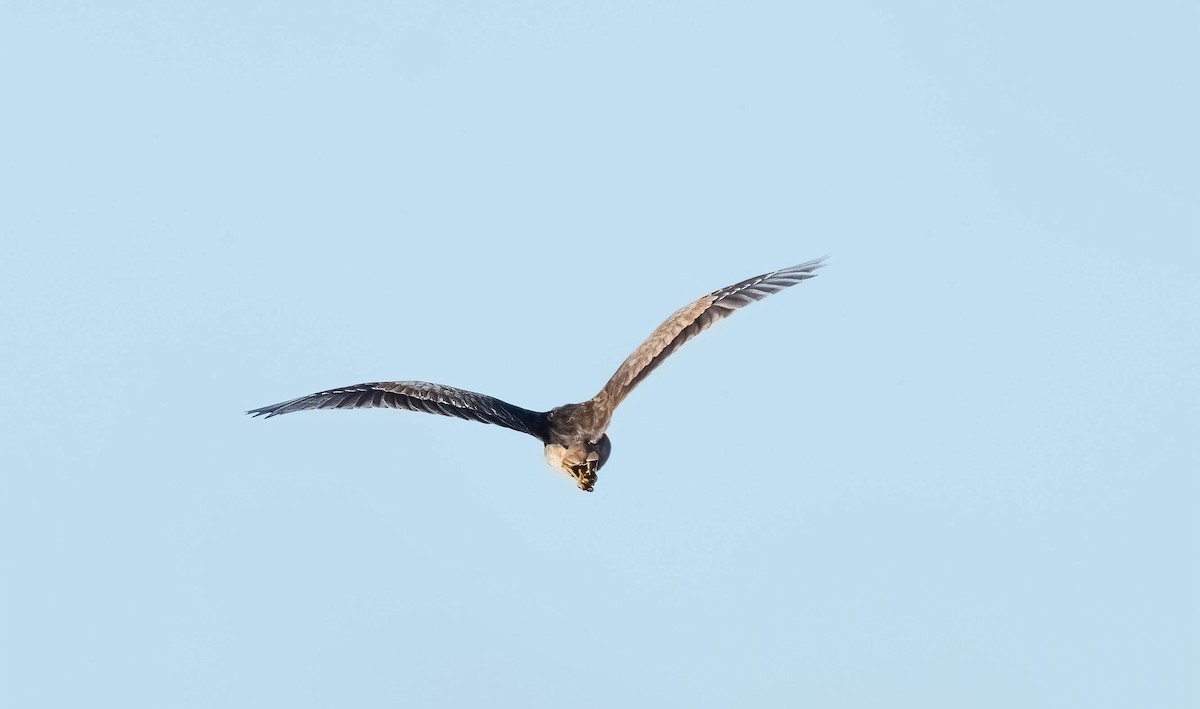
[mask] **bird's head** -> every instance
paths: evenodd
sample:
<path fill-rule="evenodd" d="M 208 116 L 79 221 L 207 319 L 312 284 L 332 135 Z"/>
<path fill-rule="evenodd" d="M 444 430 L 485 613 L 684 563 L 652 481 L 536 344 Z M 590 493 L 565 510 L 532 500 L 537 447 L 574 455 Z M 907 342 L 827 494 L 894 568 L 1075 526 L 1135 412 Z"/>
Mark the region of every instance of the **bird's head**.
<path fill-rule="evenodd" d="M 566 445 L 552 443 L 545 445 L 545 457 L 550 467 L 570 476 L 581 490 L 592 492 L 597 478 L 597 473 L 607 460 L 611 452 L 611 441 L 604 433 L 597 441 L 593 442 L 587 440 Z"/>

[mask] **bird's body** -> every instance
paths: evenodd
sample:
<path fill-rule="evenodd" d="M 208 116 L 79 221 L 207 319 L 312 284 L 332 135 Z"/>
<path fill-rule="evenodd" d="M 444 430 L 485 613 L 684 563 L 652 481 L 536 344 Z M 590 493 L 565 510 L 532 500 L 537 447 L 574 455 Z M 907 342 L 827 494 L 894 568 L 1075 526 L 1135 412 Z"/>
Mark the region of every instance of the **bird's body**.
<path fill-rule="evenodd" d="M 550 466 L 571 476 L 581 490 L 592 491 L 597 473 L 611 454 L 611 444 L 606 432 L 614 410 L 635 386 L 686 341 L 739 308 L 814 276 L 824 259 L 817 260 L 767 273 L 707 294 L 680 309 L 667 319 L 626 359 L 598 394 L 588 401 L 556 407 L 546 412 L 531 411 L 489 396 L 452 387 L 419 381 L 375 382 L 328 390 L 247 412 L 254 416 L 273 416 L 308 409 L 394 408 L 413 410 L 500 425 L 532 436 L 543 442 L 545 457 Z"/>

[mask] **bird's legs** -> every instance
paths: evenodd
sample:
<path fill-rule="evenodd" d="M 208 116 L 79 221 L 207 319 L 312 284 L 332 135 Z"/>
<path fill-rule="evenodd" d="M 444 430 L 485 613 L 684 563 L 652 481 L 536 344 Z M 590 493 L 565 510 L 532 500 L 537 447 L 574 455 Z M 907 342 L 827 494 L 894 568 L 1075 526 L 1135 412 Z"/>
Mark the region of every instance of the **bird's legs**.
<path fill-rule="evenodd" d="M 597 479 L 598 457 L 594 452 L 589 454 L 587 461 L 577 465 L 570 466 L 570 472 L 572 476 L 576 481 L 578 487 L 583 491 L 592 492 Z"/>

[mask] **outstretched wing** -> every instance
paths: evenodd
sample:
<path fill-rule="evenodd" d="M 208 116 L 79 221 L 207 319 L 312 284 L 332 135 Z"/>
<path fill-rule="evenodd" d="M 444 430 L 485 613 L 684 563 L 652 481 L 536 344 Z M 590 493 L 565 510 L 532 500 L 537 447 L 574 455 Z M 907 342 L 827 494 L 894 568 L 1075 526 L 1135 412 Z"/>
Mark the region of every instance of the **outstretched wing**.
<path fill-rule="evenodd" d="M 757 276 L 713 292 L 681 308 L 660 325 L 621 365 L 596 398 L 607 410 L 608 414 L 648 375 L 671 354 L 689 340 L 719 320 L 726 318 L 738 309 L 815 276 L 814 271 L 822 266 L 826 256 L 812 261 Z"/>
<path fill-rule="evenodd" d="M 548 434 L 547 414 L 521 408 L 490 396 L 438 384 L 418 381 L 366 383 L 324 391 L 246 412 L 251 415 L 270 417 L 297 411 L 317 409 L 395 408 L 454 417 L 503 426 L 535 437 L 545 442 Z"/>

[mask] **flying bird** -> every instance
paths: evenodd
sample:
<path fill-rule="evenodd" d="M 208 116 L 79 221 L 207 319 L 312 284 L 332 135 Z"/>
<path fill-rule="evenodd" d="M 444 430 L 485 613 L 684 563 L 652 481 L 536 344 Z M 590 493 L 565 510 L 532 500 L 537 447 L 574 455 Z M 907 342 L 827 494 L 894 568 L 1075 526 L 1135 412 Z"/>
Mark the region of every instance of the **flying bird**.
<path fill-rule="evenodd" d="M 684 343 L 738 309 L 815 276 L 815 271 L 823 266 L 824 258 L 762 274 L 707 294 L 673 313 L 624 361 L 598 394 L 586 402 L 561 405 L 545 412 L 529 410 L 483 394 L 423 381 L 372 382 L 327 390 L 246 412 L 251 415 L 269 417 L 309 409 L 396 408 L 454 417 L 502 426 L 534 437 L 543 443 L 546 462 L 554 469 L 568 474 L 582 491 L 592 492 L 599 472 L 611 454 L 611 443 L 606 433 L 614 410 L 639 383 Z"/>

